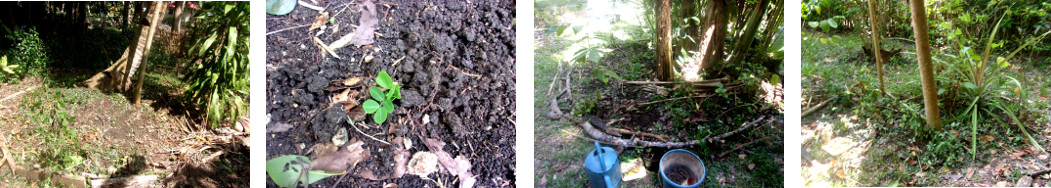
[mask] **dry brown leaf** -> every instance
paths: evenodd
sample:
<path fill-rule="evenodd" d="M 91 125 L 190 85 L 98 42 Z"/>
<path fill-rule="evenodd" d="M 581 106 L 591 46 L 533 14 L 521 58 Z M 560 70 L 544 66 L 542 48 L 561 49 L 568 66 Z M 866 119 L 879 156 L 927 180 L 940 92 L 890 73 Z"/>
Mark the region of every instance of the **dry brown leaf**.
<path fill-rule="evenodd" d="M 352 120 L 355 121 L 361 121 L 365 119 L 366 115 L 362 108 L 353 108 L 348 111 L 347 112 L 348 117 Z"/>
<path fill-rule="evenodd" d="M 437 155 L 429 152 L 418 152 L 412 155 L 412 158 L 408 161 L 407 166 L 406 173 L 417 175 L 423 178 L 427 177 L 431 173 L 438 171 L 439 166 L 438 159 Z"/>
<path fill-rule="evenodd" d="M 741 159 L 746 159 L 747 155 L 745 154 L 740 154 L 737 156 Z"/>
<path fill-rule="evenodd" d="M 316 17 L 314 22 L 311 25 L 310 29 L 311 31 L 321 27 L 322 26 L 328 21 L 329 17 L 329 13 L 328 12 L 324 12 L 322 13 Z"/>
<path fill-rule="evenodd" d="M 364 80 L 363 77 L 351 77 L 353 78 L 348 78 L 344 80 L 343 81 L 343 85 L 353 87 L 361 83 L 362 80 Z"/>
<path fill-rule="evenodd" d="M 965 178 L 969 178 L 972 177 L 975 171 L 973 167 L 969 167 L 966 172 L 965 177 Z"/>
<path fill-rule="evenodd" d="M 1009 154 L 1009 157 L 1013 160 L 1020 160 L 1022 156 L 1023 156 L 1027 153 L 1024 151 L 1017 151 Z"/>
<path fill-rule="evenodd" d="M 1041 160 L 1046 160 L 1050 157 L 1049 156 L 1045 154 L 1041 154 L 1040 156 L 1039 154 L 1037 158 Z"/>
<path fill-rule="evenodd" d="M 344 147 L 339 149 L 339 151 L 333 154 L 319 157 L 311 162 L 311 170 L 320 170 L 331 173 L 342 173 L 355 166 L 359 162 L 368 158 L 369 156 L 368 150 L 363 148 L 364 142 L 357 140 L 353 140 Z"/>
<path fill-rule="evenodd" d="M 268 126 L 266 130 L 267 130 L 267 133 L 276 133 L 288 131 L 290 129 L 294 127 L 292 124 L 284 123 L 275 123 L 270 125 L 272 125 L 273 126 Z"/>
<path fill-rule="evenodd" d="M 755 164 L 748 164 L 748 166 L 747 166 L 749 170 L 753 170 L 755 168 Z"/>
<path fill-rule="evenodd" d="M 985 142 L 990 142 L 995 140 L 995 138 L 991 136 L 987 135 L 983 136 L 982 136 L 981 140 Z"/>
<path fill-rule="evenodd" d="M 472 166 L 468 160 L 463 156 L 458 156 L 454 159 L 450 154 L 442 150 L 445 143 L 435 138 L 423 138 L 423 142 L 438 158 L 438 160 L 443 167 L 451 172 L 451 174 L 457 175 L 460 180 L 462 181 L 459 187 L 464 188 L 474 187 L 473 186 L 476 180 L 470 170 Z"/>

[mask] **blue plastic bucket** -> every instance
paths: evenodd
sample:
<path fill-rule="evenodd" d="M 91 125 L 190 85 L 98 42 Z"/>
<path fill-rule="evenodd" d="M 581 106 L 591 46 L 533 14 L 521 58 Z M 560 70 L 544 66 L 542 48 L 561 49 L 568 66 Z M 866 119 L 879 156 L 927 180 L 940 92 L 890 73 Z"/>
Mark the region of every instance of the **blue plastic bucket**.
<path fill-rule="evenodd" d="M 699 187 L 704 181 L 706 171 L 704 163 L 700 160 L 698 156 L 691 152 L 681 149 L 676 149 L 668 152 L 662 156 L 659 165 L 659 172 L 664 188 L 692 188 Z M 686 168 L 689 173 L 690 171 L 690 179 L 695 180 L 688 182 L 693 184 L 682 185 L 683 182 L 672 182 L 666 173 L 676 168 Z"/>

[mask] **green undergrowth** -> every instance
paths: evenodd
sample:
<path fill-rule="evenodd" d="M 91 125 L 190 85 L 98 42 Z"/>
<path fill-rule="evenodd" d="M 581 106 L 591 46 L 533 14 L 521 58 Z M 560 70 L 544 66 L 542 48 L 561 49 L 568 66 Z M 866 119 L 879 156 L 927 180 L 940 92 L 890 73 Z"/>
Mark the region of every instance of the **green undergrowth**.
<path fill-rule="evenodd" d="M 926 125 L 920 78 L 913 47 L 907 46 L 898 57 L 903 63 L 892 62 L 884 66 L 885 92 L 894 97 L 881 94 L 876 65 L 867 61 L 861 49 L 863 40 L 871 40 L 864 34 L 829 35 L 811 31 L 804 31 L 802 43 L 803 50 L 801 71 L 804 106 L 805 110 L 826 99 L 834 100 L 822 110 L 803 119 L 836 119 L 846 116 L 855 116 L 859 119 L 853 123 L 866 122 L 867 126 L 843 127 L 844 122 L 834 122 L 833 137 L 854 136 L 856 131 L 869 130 L 879 133 L 872 142 L 882 142 L 878 147 L 870 147 L 860 168 L 847 174 L 861 173 L 858 180 L 831 179 L 834 186 L 879 186 L 904 185 L 907 181 L 919 186 L 941 185 L 942 179 L 935 174 L 954 173 L 973 165 L 981 164 L 1004 157 L 1004 152 L 1012 152 L 1026 148 L 1040 152 L 1019 128 L 1024 126 L 1039 146 L 1047 147 L 1046 139 L 1038 135 L 1051 122 L 1048 118 L 1049 103 L 1047 59 L 1013 58 L 1004 70 L 993 73 L 1017 79 L 1024 88 L 1019 88 L 1006 77 L 1000 83 L 988 84 L 990 90 L 982 95 L 984 103 L 978 103 L 980 111 L 969 110 L 974 100 L 966 93 L 970 87 L 958 79 L 963 77 L 950 66 L 960 62 L 945 55 L 960 53 L 953 49 L 934 52 L 936 57 L 949 62 L 935 63 L 935 75 L 938 79 L 938 92 L 942 123 L 941 131 Z M 833 157 L 820 154 L 821 139 L 804 140 L 812 146 L 810 150 L 816 159 Z M 1007 55 L 1005 48 L 999 48 L 992 56 Z M 920 179 L 916 174 L 922 172 L 928 175 Z M 991 61 L 990 67 L 998 65 Z M 970 113 L 980 113 L 976 117 Z"/>
<path fill-rule="evenodd" d="M 98 164 L 110 163 L 118 167 L 129 161 L 124 158 L 132 154 L 141 153 L 143 149 L 139 146 L 132 145 L 118 146 L 105 146 L 88 139 L 99 136 L 98 130 L 94 129 L 90 126 L 84 126 L 85 117 L 77 117 L 78 111 L 94 109 L 85 108 L 94 100 L 109 100 L 118 103 L 126 100 L 118 94 L 104 94 L 96 90 L 81 88 L 68 89 L 60 88 L 50 88 L 46 85 L 25 94 L 20 103 L 20 114 L 16 116 L 20 123 L 30 128 L 25 135 L 30 140 L 39 141 L 39 145 L 21 154 L 27 159 L 26 164 L 38 164 L 45 168 L 58 172 L 73 173 L 87 172 L 98 174 L 108 174 L 106 167 Z M 126 108 L 132 108 L 129 104 Z"/>

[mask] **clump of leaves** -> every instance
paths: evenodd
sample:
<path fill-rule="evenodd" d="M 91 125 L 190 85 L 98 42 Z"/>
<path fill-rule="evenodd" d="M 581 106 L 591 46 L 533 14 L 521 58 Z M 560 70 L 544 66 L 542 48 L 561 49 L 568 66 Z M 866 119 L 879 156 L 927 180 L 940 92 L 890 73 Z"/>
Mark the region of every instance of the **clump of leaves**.
<path fill-rule="evenodd" d="M 401 99 L 400 92 L 401 85 L 394 82 L 386 71 L 381 71 L 375 80 L 380 87 L 370 87 L 369 92 L 373 99 L 366 100 L 363 104 L 362 107 L 365 112 L 369 114 L 374 114 L 374 123 L 381 124 L 386 121 L 388 114 L 393 112 L 394 110 L 393 100 L 397 99 Z"/>
<path fill-rule="evenodd" d="M 249 6 L 246 2 L 206 2 L 195 16 L 198 22 L 190 36 L 195 38 L 188 54 L 196 60 L 202 60 L 202 63 L 196 64 L 192 69 L 182 80 L 188 84 L 185 94 L 192 102 L 203 107 L 206 115 L 206 122 L 215 127 L 222 123 L 231 123 L 247 112 L 247 105 L 249 86 L 249 64 L 248 51 L 250 44 L 249 37 L 250 33 Z"/>
<path fill-rule="evenodd" d="M 295 155 L 286 155 L 272 159 L 271 159 L 266 162 L 266 169 L 267 173 L 273 182 L 279 186 L 284 187 L 295 187 L 301 184 L 305 186 L 331 176 L 343 174 L 341 173 L 329 173 L 319 170 L 309 170 L 310 168 L 311 160 L 305 156 Z"/>
<path fill-rule="evenodd" d="M 7 55 L 6 56 L 0 57 L 0 69 L 2 69 L 4 73 L 11 75 L 15 74 L 14 69 L 19 67 L 19 65 L 15 64 L 8 65 Z"/>

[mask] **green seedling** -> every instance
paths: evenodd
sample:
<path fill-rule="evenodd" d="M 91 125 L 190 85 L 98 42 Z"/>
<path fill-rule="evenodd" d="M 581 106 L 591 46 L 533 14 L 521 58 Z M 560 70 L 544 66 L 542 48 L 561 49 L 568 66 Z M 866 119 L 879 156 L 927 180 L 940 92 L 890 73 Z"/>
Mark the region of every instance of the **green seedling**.
<path fill-rule="evenodd" d="M 343 174 L 341 173 L 329 173 L 318 170 L 309 170 L 310 159 L 304 156 L 296 155 L 287 155 L 271 159 L 266 162 L 266 171 L 275 184 L 282 187 L 294 187 L 302 184 L 305 186 L 331 176 Z"/>
<path fill-rule="evenodd" d="M 401 98 L 400 93 L 401 85 L 395 84 L 387 72 L 381 70 L 376 79 L 377 84 L 381 87 L 370 87 L 369 92 L 373 99 L 366 100 L 363 104 L 362 107 L 365 112 L 369 114 L 374 114 L 374 123 L 381 124 L 386 121 L 388 114 L 393 112 L 394 110 L 393 100 Z M 382 90 L 384 89 L 388 90 L 385 92 Z"/>

